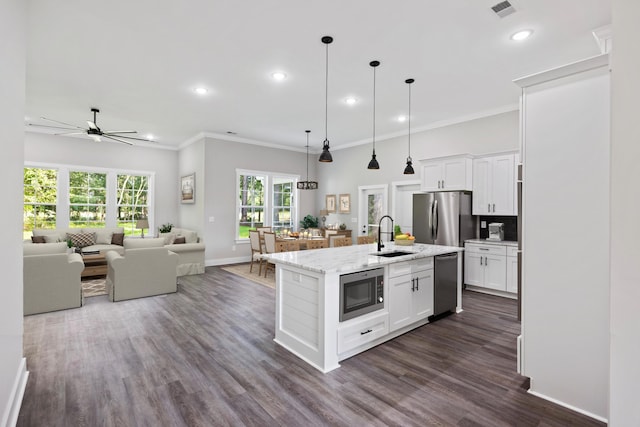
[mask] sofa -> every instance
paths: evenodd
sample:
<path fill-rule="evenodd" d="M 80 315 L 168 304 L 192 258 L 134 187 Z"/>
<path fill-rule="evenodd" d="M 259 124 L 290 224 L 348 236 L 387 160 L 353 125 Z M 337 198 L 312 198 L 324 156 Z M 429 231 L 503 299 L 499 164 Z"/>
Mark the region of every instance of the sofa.
<path fill-rule="evenodd" d="M 205 273 L 205 245 L 200 239 L 195 231 L 182 228 L 173 227 L 169 233 L 159 233 L 159 237 L 163 239 L 166 248 L 178 255 L 179 259 L 177 271 L 178 276 L 201 274 Z"/>
<path fill-rule="evenodd" d="M 176 292 L 177 288 L 177 277 L 178 255 L 168 250 L 164 243 L 164 238 L 147 238 L 143 239 L 128 239 L 124 241 L 124 253 L 122 254 L 112 251 L 107 252 L 106 256 L 108 267 L 106 286 L 110 301 L 119 301 Z"/>
<path fill-rule="evenodd" d="M 25 241 L 25 243 L 49 243 L 66 242 L 70 236 L 74 246 L 80 248 L 84 251 L 105 251 L 114 250 L 119 253 L 123 252 L 124 229 L 120 227 L 87 228 L 51 229 L 33 229 L 33 236 L 30 241 Z"/>
<path fill-rule="evenodd" d="M 23 301 L 24 315 L 28 315 L 80 307 L 83 303 L 81 283 L 81 273 L 84 268 L 84 264 L 80 255 L 73 253 L 68 255 L 66 242 L 43 245 L 23 245 Z"/>

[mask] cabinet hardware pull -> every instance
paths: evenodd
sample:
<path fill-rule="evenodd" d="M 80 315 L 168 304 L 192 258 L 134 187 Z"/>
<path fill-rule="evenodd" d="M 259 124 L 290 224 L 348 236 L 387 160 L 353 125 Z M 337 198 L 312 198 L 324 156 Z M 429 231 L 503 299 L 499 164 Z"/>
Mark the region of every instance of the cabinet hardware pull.
<path fill-rule="evenodd" d="M 487 248 L 479 248 L 479 250 L 485 251 L 489 251 L 491 249 Z"/>
<path fill-rule="evenodd" d="M 368 329 L 367 331 L 361 332 L 361 335 L 364 335 L 372 332 L 372 329 Z"/>
<path fill-rule="evenodd" d="M 493 205 L 493 211 L 495 214 L 495 202 Z"/>
<path fill-rule="evenodd" d="M 485 265 L 488 265 L 488 261 L 486 256 L 485 259 Z"/>
<path fill-rule="evenodd" d="M 413 293 L 415 291 L 415 287 L 414 282 L 415 284 L 415 279 L 412 278 L 411 280 L 412 286 L 411 290 L 412 290 Z"/>
<path fill-rule="evenodd" d="M 483 263 L 483 257 L 480 257 L 480 264 L 482 267 Z"/>
<path fill-rule="evenodd" d="M 416 278 L 416 291 L 420 290 L 419 289 L 419 278 Z"/>
<path fill-rule="evenodd" d="M 492 205 L 488 204 L 488 212 L 491 212 L 491 206 Z"/>
<path fill-rule="evenodd" d="M 446 181 L 442 180 L 442 187 L 444 190 L 445 186 L 445 182 Z"/>

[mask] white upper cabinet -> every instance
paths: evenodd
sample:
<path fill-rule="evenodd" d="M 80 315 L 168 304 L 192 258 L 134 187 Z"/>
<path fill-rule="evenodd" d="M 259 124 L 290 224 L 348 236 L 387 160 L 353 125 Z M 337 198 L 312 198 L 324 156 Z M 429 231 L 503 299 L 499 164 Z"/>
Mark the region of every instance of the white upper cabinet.
<path fill-rule="evenodd" d="M 472 190 L 472 159 L 468 156 L 456 156 L 452 157 L 424 160 L 421 161 L 422 174 L 421 191 L 453 191 Z"/>
<path fill-rule="evenodd" d="M 479 157 L 473 160 L 473 202 L 472 213 L 475 215 L 517 215 L 516 193 L 517 189 L 515 172 L 516 168 L 516 153 L 504 154 Z"/>

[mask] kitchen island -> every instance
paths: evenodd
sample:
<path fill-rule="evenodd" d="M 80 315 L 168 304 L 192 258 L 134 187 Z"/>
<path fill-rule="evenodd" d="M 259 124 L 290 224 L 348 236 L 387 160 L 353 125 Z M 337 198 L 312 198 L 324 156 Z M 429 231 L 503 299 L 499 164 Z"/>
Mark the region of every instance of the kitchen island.
<path fill-rule="evenodd" d="M 263 256 L 276 265 L 276 310 L 275 341 L 282 346 L 324 373 L 339 367 L 340 361 L 394 338 L 415 328 L 426 324 L 433 313 L 434 256 L 463 252 L 464 248 L 434 245 L 416 244 L 409 246 L 400 246 L 388 241 L 381 252 L 377 252 L 377 244 L 277 253 Z M 379 309 L 345 321 L 340 322 L 340 276 L 348 274 L 381 268 L 384 272 L 384 300 Z M 456 312 L 462 311 L 462 255 L 457 258 L 457 297 Z M 379 255 L 401 251 L 406 253 L 399 256 L 384 257 Z"/>

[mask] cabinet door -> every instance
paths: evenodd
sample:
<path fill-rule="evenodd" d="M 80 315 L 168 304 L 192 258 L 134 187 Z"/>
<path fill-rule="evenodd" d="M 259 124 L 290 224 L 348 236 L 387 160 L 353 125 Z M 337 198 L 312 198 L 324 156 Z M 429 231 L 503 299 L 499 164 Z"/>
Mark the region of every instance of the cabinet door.
<path fill-rule="evenodd" d="M 515 215 L 515 210 L 514 189 L 515 185 L 514 166 L 515 156 L 513 154 L 493 157 L 492 168 L 491 193 L 491 214 L 498 215 Z"/>
<path fill-rule="evenodd" d="M 484 280 L 484 287 L 502 291 L 506 291 L 506 256 L 489 254 L 484 256 L 485 263 Z"/>
<path fill-rule="evenodd" d="M 467 163 L 468 159 L 452 159 L 450 160 L 446 160 L 442 162 L 442 177 L 441 188 L 447 190 L 469 190 L 472 188 L 467 188 Z"/>
<path fill-rule="evenodd" d="M 389 278 L 389 294 L 387 298 L 389 317 L 389 328 L 390 332 L 410 324 L 413 322 L 412 311 L 412 298 L 413 296 L 411 275 L 405 275 L 396 277 Z"/>
<path fill-rule="evenodd" d="M 464 283 L 469 285 L 480 286 L 484 286 L 484 256 L 482 255 L 465 251 L 464 278 Z"/>
<path fill-rule="evenodd" d="M 422 181 L 421 190 L 426 191 L 436 191 L 441 190 L 442 174 L 442 164 L 439 162 L 433 162 L 431 163 L 427 163 L 422 166 Z"/>
<path fill-rule="evenodd" d="M 490 194 L 491 162 L 489 158 L 481 158 L 473 160 L 473 182 L 472 205 L 472 211 L 473 215 L 486 215 L 490 214 L 491 203 Z"/>
<path fill-rule="evenodd" d="M 427 271 L 423 271 L 414 275 L 415 285 L 416 288 L 413 294 L 412 302 L 413 306 L 413 321 L 423 320 L 434 313 L 434 283 L 433 270 L 429 270 Z"/>
<path fill-rule="evenodd" d="M 506 292 L 517 293 L 518 267 L 517 257 L 508 256 L 507 259 L 507 271 Z"/>

